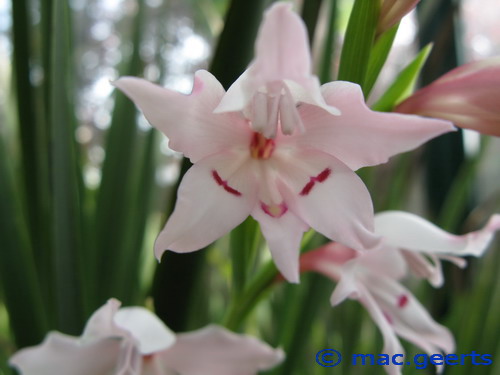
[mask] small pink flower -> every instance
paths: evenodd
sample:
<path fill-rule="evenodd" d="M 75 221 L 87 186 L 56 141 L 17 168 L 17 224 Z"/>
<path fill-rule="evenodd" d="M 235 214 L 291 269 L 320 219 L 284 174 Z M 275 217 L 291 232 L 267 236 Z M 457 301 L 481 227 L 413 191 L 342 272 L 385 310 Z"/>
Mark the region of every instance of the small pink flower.
<path fill-rule="evenodd" d="M 319 80 L 312 73 L 311 57 L 306 28 L 300 17 L 291 10 L 291 4 L 279 2 L 271 6 L 266 13 L 258 34 L 255 47 L 256 57 L 249 67 L 229 89 L 215 109 L 216 113 L 232 111 L 244 111 L 245 116 L 250 120 L 252 129 L 267 138 L 274 138 L 277 134 L 279 122 L 283 134 L 290 134 L 295 130 L 304 131 L 304 126 L 295 106 L 299 103 L 307 103 L 317 105 L 335 115 L 341 114 L 335 106 L 326 104 L 321 94 Z"/>
<path fill-rule="evenodd" d="M 500 136 L 500 56 L 464 65 L 450 71 L 429 85 L 419 90 L 396 107 L 395 112 L 410 113 L 437 118 L 445 119 L 451 121 L 457 126 L 474 130 L 489 135 Z"/>
<path fill-rule="evenodd" d="M 407 14 L 416 7 L 420 0 L 383 0 L 377 30 L 377 34 L 381 34 L 393 26 L 397 23 Z"/>
<path fill-rule="evenodd" d="M 74 337 L 55 332 L 50 333 L 41 345 L 20 350 L 10 360 L 10 364 L 16 367 L 22 375 L 176 375 L 255 375 L 258 371 L 271 368 L 282 361 L 284 354 L 280 349 L 273 349 L 267 345 L 249 336 L 235 334 L 217 326 L 211 326 L 192 332 L 175 335 L 152 313 L 141 307 L 120 308 L 120 302 L 112 298 L 90 318 L 81 337 Z"/>
<path fill-rule="evenodd" d="M 419 217 L 405 212 L 392 211 L 377 214 L 375 218 L 376 233 L 382 236 L 382 244 L 379 248 L 366 252 L 359 252 L 338 243 L 331 243 L 303 255 L 300 260 L 301 272 L 314 271 L 324 275 L 338 283 L 331 297 L 333 307 L 348 298 L 357 299 L 367 309 L 375 323 L 380 327 L 384 340 L 383 352 L 390 355 L 405 353 L 397 335 L 413 343 L 429 354 L 441 352 L 450 353 L 454 351 L 454 340 L 448 329 L 436 323 L 424 308 L 409 291 L 398 282 L 411 270 L 420 276 L 427 278 L 435 285 L 440 285 L 442 281 L 441 269 L 429 263 L 426 257 L 431 256 L 439 264 L 440 259 L 463 260 L 459 257 L 470 255 L 479 256 L 485 251 L 492 239 L 495 232 L 500 229 L 500 215 L 493 215 L 487 224 L 483 229 L 460 236 L 450 234 Z M 390 375 L 401 374 L 401 366 L 391 366 L 385 368 Z"/>
<path fill-rule="evenodd" d="M 289 281 L 298 282 L 299 276 L 298 268 L 299 248 L 303 232 L 311 227 L 331 239 L 356 248 L 372 248 L 379 240 L 373 233 L 373 211 L 370 196 L 365 186 L 353 171 L 361 167 L 383 163 L 392 155 L 409 150 L 435 136 L 454 129 L 448 122 L 405 115 L 372 112 L 366 105 L 359 86 L 348 82 L 333 82 L 323 86 L 321 92 L 326 103 L 333 103 L 341 109 L 343 116 L 334 116 L 320 107 L 304 103 L 296 110 L 307 131 L 285 135 L 280 132 L 272 140 L 254 131 L 249 120 L 236 113 L 213 113 L 225 93 L 219 82 L 207 71 L 198 71 L 192 94 L 187 96 L 155 85 L 137 78 L 122 78 L 114 83 L 141 108 L 149 121 L 169 138 L 171 148 L 184 154 L 194 165 L 185 175 L 180 185 L 175 210 L 154 244 L 158 260 L 166 249 L 181 252 L 189 252 L 203 248 L 234 228 L 251 215 L 259 222 L 277 266 Z"/>

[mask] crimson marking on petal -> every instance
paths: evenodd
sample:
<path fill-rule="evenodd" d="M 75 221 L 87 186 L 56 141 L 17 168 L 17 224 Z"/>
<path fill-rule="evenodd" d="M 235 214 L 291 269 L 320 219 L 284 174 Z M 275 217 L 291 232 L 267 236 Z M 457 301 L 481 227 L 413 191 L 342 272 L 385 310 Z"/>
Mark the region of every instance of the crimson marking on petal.
<path fill-rule="evenodd" d="M 408 296 L 403 294 L 404 295 L 399 296 L 398 299 L 398 307 L 401 308 L 405 307 L 408 304 L 409 300 Z"/>
<path fill-rule="evenodd" d="M 301 189 L 300 195 L 304 196 L 309 194 L 314 186 L 316 182 L 321 183 L 323 182 L 330 176 L 331 172 L 331 168 L 327 168 L 321 172 L 316 176 L 310 177 L 310 181 L 306 184 L 302 190 Z"/>
<path fill-rule="evenodd" d="M 236 196 L 241 196 L 241 193 L 237 190 L 228 185 L 227 181 L 223 180 L 217 172 L 218 171 L 212 170 L 212 175 L 214 179 L 218 185 L 223 187 L 224 190 Z"/>
<path fill-rule="evenodd" d="M 274 218 L 279 218 L 285 214 L 288 210 L 288 208 L 284 201 L 281 204 L 277 205 L 276 204 L 268 205 L 262 202 L 261 203 L 261 207 L 264 212 L 270 216 Z"/>

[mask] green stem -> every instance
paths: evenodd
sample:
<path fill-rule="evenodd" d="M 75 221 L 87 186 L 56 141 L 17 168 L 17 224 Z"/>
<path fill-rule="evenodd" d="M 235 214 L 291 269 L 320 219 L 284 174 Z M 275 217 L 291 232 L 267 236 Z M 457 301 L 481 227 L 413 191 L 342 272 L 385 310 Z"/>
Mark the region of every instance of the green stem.
<path fill-rule="evenodd" d="M 266 293 L 276 280 L 278 272 L 273 262 L 269 261 L 261 270 L 259 274 L 251 281 L 240 295 L 232 299 L 228 312 L 223 320 L 223 325 L 227 328 L 234 331 L 239 330 L 244 320 Z"/>

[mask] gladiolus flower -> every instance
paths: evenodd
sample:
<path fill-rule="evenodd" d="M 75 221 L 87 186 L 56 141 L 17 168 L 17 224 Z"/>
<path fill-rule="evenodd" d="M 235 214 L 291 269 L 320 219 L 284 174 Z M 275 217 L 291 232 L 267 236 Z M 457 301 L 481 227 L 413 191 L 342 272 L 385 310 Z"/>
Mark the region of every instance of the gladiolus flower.
<path fill-rule="evenodd" d="M 252 129 L 267 138 L 274 138 L 277 133 L 279 121 L 283 134 L 290 134 L 296 129 L 304 132 L 304 126 L 296 108 L 297 103 L 307 103 L 319 106 L 333 114 L 341 114 L 337 108 L 326 103 L 321 95 L 318 77 L 312 75 L 311 58 L 306 28 L 300 17 L 290 9 L 292 5 L 280 2 L 272 6 L 266 13 L 256 41 L 256 57 L 249 67 L 229 89 L 215 109 L 215 113 L 234 111 L 244 111 L 245 116 L 250 120 Z"/>
<path fill-rule="evenodd" d="M 414 9 L 420 0 L 384 0 L 382 4 L 377 30 L 377 34 L 379 35 L 386 31 L 397 23 L 407 14 Z"/>
<path fill-rule="evenodd" d="M 119 308 L 120 302 L 112 298 L 90 318 L 81 337 L 68 336 L 57 332 L 51 332 L 41 345 L 20 350 L 10 360 L 10 364 L 16 367 L 22 375 L 52 375 L 56 374 L 73 375 L 222 375 L 253 375 L 259 371 L 271 368 L 283 360 L 284 353 L 279 349 L 273 349 L 267 345 L 249 336 L 235 334 L 217 326 L 211 326 L 192 332 L 175 335 L 152 313 L 141 307 Z"/>
<path fill-rule="evenodd" d="M 448 329 L 436 323 L 424 308 L 409 291 L 398 282 L 408 274 L 409 269 L 428 279 L 435 285 L 440 284 L 442 279 L 440 268 L 431 266 L 423 255 L 436 257 L 435 261 L 439 264 L 439 259 L 450 259 L 456 262 L 459 257 L 470 255 L 481 256 L 490 243 L 495 232 L 500 229 L 500 215 L 494 215 L 483 229 L 459 236 L 448 233 L 419 217 L 408 213 L 395 211 L 378 214 L 375 218 L 376 233 L 382 236 L 382 245 L 377 249 L 367 252 L 357 251 L 338 243 L 331 243 L 303 255 L 300 259 L 301 272 L 314 271 L 324 275 L 338 283 L 331 297 L 333 307 L 348 298 L 357 299 L 367 309 L 375 323 L 379 326 L 384 339 L 383 353 L 392 355 L 405 352 L 397 336 L 404 338 L 431 354 L 441 351 L 448 353 L 454 351 L 454 340 Z M 385 368 L 390 375 L 401 374 L 401 367 L 392 365 Z"/>
<path fill-rule="evenodd" d="M 500 57 L 497 57 L 467 64 L 452 70 L 427 86 L 423 87 L 396 107 L 395 112 L 410 113 L 449 120 L 459 127 L 475 130 L 481 133 L 500 137 L 500 107 L 499 103 L 500 87 Z"/>
<path fill-rule="evenodd" d="M 240 224 L 248 215 L 252 215 L 259 223 L 278 267 L 289 281 L 298 282 L 298 263 L 300 240 L 304 231 L 311 227 L 331 239 L 356 248 L 370 248 L 376 246 L 378 239 L 373 233 L 373 210 L 368 190 L 353 171 L 361 167 L 385 162 L 392 155 L 409 150 L 435 136 L 454 129 L 448 122 L 411 116 L 373 112 L 366 106 L 359 86 L 348 82 L 333 82 L 322 86 L 322 94 L 326 103 L 333 103 L 341 109 L 343 116 L 333 116 L 322 108 L 304 103 L 298 107 L 297 112 L 307 131 L 286 136 L 280 132 L 272 140 L 253 130 L 249 121 L 237 113 L 212 113 L 224 95 L 224 90 L 218 81 L 207 71 L 198 71 L 192 94 L 187 96 L 155 85 L 137 78 L 122 78 L 113 83 L 129 96 L 144 113 L 147 119 L 170 139 L 170 148 L 183 153 L 195 164 L 185 175 L 180 185 L 175 210 L 155 243 L 156 256 L 160 259 L 165 249 L 181 252 L 189 252 L 203 248 Z"/>

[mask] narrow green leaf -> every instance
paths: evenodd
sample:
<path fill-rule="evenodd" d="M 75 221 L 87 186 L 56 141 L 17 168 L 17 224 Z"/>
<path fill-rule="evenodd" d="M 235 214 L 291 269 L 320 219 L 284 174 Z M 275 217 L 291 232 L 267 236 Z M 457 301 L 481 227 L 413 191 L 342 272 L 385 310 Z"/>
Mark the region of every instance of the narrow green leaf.
<path fill-rule="evenodd" d="M 258 27 L 261 21 L 264 8 L 267 4 L 267 0 L 256 0 L 252 1 L 242 0 L 232 0 L 225 19 L 225 25 L 218 42 L 212 62 L 209 69 L 218 79 L 226 89 L 241 75 L 250 61 L 253 55 L 253 47 Z"/>
<path fill-rule="evenodd" d="M 370 54 L 364 86 L 365 95 L 368 97 L 386 61 L 398 31 L 399 23 L 394 26 L 382 34 L 376 41 Z"/>
<path fill-rule="evenodd" d="M 8 164 L 9 158 L 4 147 L 3 139 L 0 140 L 0 236 L 2 243 L 0 261 L 0 284 L 3 294 L 16 344 L 18 347 L 22 347 L 37 344 L 42 340 L 47 328 L 45 311 L 43 306 L 40 285 L 38 281 L 34 260 L 32 255 L 26 221 L 20 206 L 19 191 L 15 186 L 11 169 Z"/>
<path fill-rule="evenodd" d="M 328 28 L 326 32 L 326 36 L 323 47 L 322 52 L 321 62 L 319 70 L 319 74 L 320 82 L 324 83 L 328 82 L 332 80 L 332 63 L 334 55 L 335 37 L 335 31 L 337 12 L 337 0 L 331 0 L 329 3 L 329 11 Z"/>
<path fill-rule="evenodd" d="M 306 26 L 308 35 L 309 43 L 312 49 L 316 27 L 319 15 L 323 0 L 310 0 L 308 1 L 304 1 L 302 8 L 301 13 L 302 18 Z"/>
<path fill-rule="evenodd" d="M 458 174 L 455 177 L 442 206 L 438 222 L 443 229 L 451 231 L 455 230 L 462 219 L 467 207 L 474 184 L 476 174 L 479 164 L 483 160 L 483 156 L 486 154 L 487 146 L 491 138 L 486 136 L 478 154 L 473 157 L 466 160 L 461 164 Z"/>
<path fill-rule="evenodd" d="M 32 243 L 37 245 L 34 257 L 38 271 L 40 284 L 46 301 L 51 301 L 51 250 L 50 239 L 51 235 L 50 224 L 50 191 L 49 154 L 48 147 L 50 135 L 43 115 L 40 110 L 43 106 L 37 104 L 36 90 L 32 85 L 30 79 L 30 62 L 33 56 L 31 37 L 32 25 L 29 16 L 29 2 L 25 0 L 12 1 L 13 29 L 13 68 L 14 88 L 16 96 L 18 127 L 19 131 L 22 166 L 23 185 L 19 187 L 25 193 L 21 196 L 22 207 L 26 212 L 29 239 Z"/>
<path fill-rule="evenodd" d="M 98 194 L 95 221 L 95 244 L 92 255 L 94 264 L 98 264 L 89 278 L 95 284 L 91 285 L 93 298 L 92 304 L 95 309 L 111 297 L 119 298 L 124 303 L 130 303 L 129 296 L 134 291 L 126 291 L 121 287 L 117 288 L 124 273 L 112 271 L 118 269 L 128 269 L 128 262 L 136 263 L 132 254 L 125 254 L 129 250 L 137 255 L 137 249 L 131 249 L 128 243 L 128 230 L 141 231 L 144 227 L 135 228 L 131 229 L 129 222 L 135 220 L 131 211 L 133 204 L 133 199 L 138 199 L 134 194 L 134 190 L 142 183 L 135 178 L 134 167 L 140 158 L 140 150 L 138 142 L 138 131 L 136 121 L 136 109 L 132 102 L 121 93 L 117 92 L 111 124 L 106 141 L 106 155 L 102 168 L 102 174 L 101 183 Z M 121 75 L 140 76 L 142 69 L 142 63 L 140 57 L 140 46 L 144 13 L 144 1 L 140 1 L 133 32 L 133 48 L 131 57 L 122 68 Z"/>
<path fill-rule="evenodd" d="M 62 0 L 55 0 L 53 4 L 53 26 L 51 60 L 51 74 L 53 78 L 50 82 L 50 109 L 49 118 L 51 130 L 51 167 L 53 222 L 54 241 L 53 246 L 53 263 L 54 285 L 57 309 L 57 329 L 70 334 L 80 334 L 84 322 L 83 303 L 83 294 L 81 282 L 80 257 L 82 250 L 82 243 L 79 180 L 79 170 L 77 152 L 77 147 L 74 136 L 75 124 L 72 96 L 73 91 L 72 82 L 73 75 L 72 71 L 73 63 L 72 59 L 70 10 L 67 2 Z"/>
<path fill-rule="evenodd" d="M 152 190 L 153 190 L 155 172 L 154 155 L 155 148 L 156 130 L 151 129 L 145 136 L 144 144 L 141 148 L 142 154 L 135 162 L 132 168 L 134 175 L 132 179 L 133 183 L 133 189 L 128 212 L 124 237 L 123 246 L 120 256 L 120 261 L 116 263 L 116 267 L 112 270 L 115 275 L 113 282 L 115 283 L 113 290 L 124 304 L 138 304 L 140 269 L 141 271 L 140 263 L 147 220 L 151 207 Z M 148 255 L 153 255 L 149 248 Z"/>
<path fill-rule="evenodd" d="M 350 17 L 346 32 L 341 55 L 338 77 L 339 80 L 349 81 L 360 84 L 363 87 L 369 62 L 370 54 L 374 41 L 378 19 L 380 11 L 380 1 L 370 0 L 356 0 L 353 7 Z"/>
<path fill-rule="evenodd" d="M 408 97 L 414 89 L 420 72 L 428 57 L 432 49 L 432 44 L 427 44 L 419 53 L 414 60 L 405 67 L 396 78 L 393 83 L 384 94 L 372 107 L 373 110 L 386 112 L 390 111 L 399 103 Z"/>
<path fill-rule="evenodd" d="M 296 369 L 303 364 L 303 359 L 312 338 L 312 332 L 311 328 L 318 314 L 321 307 L 332 308 L 327 301 L 332 290 L 332 282 L 321 275 L 316 274 L 302 275 L 300 288 L 295 285 L 287 285 L 284 300 L 280 307 L 281 311 L 277 313 L 281 315 L 280 339 L 279 344 L 287 354 L 283 364 L 272 373 L 273 375 L 294 373 Z"/>

